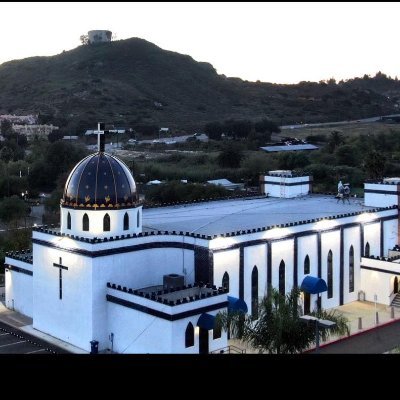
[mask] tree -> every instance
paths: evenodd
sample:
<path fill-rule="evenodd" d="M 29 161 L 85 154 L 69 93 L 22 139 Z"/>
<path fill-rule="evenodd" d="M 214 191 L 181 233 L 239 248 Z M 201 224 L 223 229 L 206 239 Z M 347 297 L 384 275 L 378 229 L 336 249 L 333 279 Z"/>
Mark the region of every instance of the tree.
<path fill-rule="evenodd" d="M 14 221 L 16 225 L 18 220 L 19 219 L 24 217 L 27 215 L 29 208 L 26 203 L 17 196 L 13 196 L 11 197 L 7 197 L 3 199 L 0 203 L 0 220 L 7 224 L 9 224 Z"/>
<path fill-rule="evenodd" d="M 269 288 L 267 296 L 262 299 L 259 306 L 258 320 L 254 321 L 251 315 L 245 315 L 241 312 L 227 313 L 229 312 L 221 312 L 217 314 L 216 322 L 219 327 L 230 331 L 232 336 L 237 338 L 257 349 L 261 352 L 266 352 L 280 354 L 292 354 L 301 352 L 308 348 L 315 340 L 315 327 L 305 323 L 300 319 L 301 313 L 301 309 L 299 305 L 300 289 L 294 288 L 286 296 L 282 294 L 274 288 Z M 336 323 L 336 326 L 330 330 L 320 329 L 320 338 L 325 341 L 332 333 L 337 334 L 349 334 L 346 318 L 333 312 L 322 311 L 310 313 L 318 318 L 328 319 Z"/>
<path fill-rule="evenodd" d="M 83 46 L 84 45 L 88 45 L 89 43 L 89 38 L 87 34 L 84 34 L 80 36 L 80 40 Z"/>
<path fill-rule="evenodd" d="M 217 161 L 219 165 L 223 168 L 239 168 L 240 166 L 241 161 L 243 157 L 242 152 L 237 147 L 232 145 L 228 145 L 226 148 L 221 151 L 217 158 Z"/>
<path fill-rule="evenodd" d="M 12 125 L 12 123 L 8 120 L 3 120 L 1 123 L 1 135 L 5 138 L 10 138 L 14 135 L 14 131 Z"/>
<path fill-rule="evenodd" d="M 259 133 L 268 133 L 270 134 L 276 132 L 274 133 L 279 133 L 282 131 L 281 130 L 277 124 L 276 124 L 272 121 L 266 118 L 263 118 L 262 120 L 255 123 L 254 128 L 255 126 L 255 131 Z"/>
<path fill-rule="evenodd" d="M 220 140 L 221 138 L 221 134 L 223 133 L 223 129 L 224 129 L 221 123 L 219 122 L 210 122 L 205 125 L 204 128 L 205 133 L 207 134 L 210 139 L 215 140 Z"/>
<path fill-rule="evenodd" d="M 386 159 L 384 155 L 380 152 L 373 150 L 367 154 L 365 159 L 364 166 L 366 173 L 368 178 L 373 179 L 379 179 L 383 177 L 386 163 Z"/>

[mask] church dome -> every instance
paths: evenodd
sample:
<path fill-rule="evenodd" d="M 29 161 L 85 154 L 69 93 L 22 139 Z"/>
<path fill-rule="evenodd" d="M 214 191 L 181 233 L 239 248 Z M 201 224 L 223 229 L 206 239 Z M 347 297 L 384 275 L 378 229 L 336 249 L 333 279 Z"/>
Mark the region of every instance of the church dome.
<path fill-rule="evenodd" d="M 61 202 L 61 206 L 85 208 L 123 208 L 134 207 L 137 201 L 136 185 L 132 175 L 127 165 L 117 158 L 109 154 L 102 152 L 98 152 L 87 157 L 82 160 L 74 167 L 67 180 Z"/>

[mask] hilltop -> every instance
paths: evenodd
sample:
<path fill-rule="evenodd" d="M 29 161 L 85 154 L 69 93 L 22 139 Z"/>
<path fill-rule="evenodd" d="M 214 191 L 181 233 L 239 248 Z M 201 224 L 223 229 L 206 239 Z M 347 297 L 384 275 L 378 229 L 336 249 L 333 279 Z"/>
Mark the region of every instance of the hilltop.
<path fill-rule="evenodd" d="M 367 76 L 338 83 L 332 82 L 305 82 L 289 85 L 245 81 L 218 74 L 211 64 L 194 60 L 190 56 L 164 50 L 143 39 L 132 38 L 96 45 L 84 45 L 51 57 L 34 57 L 7 62 L 0 65 L 0 113 L 37 113 L 57 124 L 79 132 L 101 120 L 123 126 L 156 125 L 188 130 L 201 129 L 206 122 L 230 119 L 249 119 L 254 120 L 269 117 L 279 124 L 289 124 L 299 122 L 318 122 L 353 119 L 398 112 L 397 103 L 400 99 L 400 83 L 379 72 L 373 79 Z M 296 66 L 284 66 L 291 69 Z"/>

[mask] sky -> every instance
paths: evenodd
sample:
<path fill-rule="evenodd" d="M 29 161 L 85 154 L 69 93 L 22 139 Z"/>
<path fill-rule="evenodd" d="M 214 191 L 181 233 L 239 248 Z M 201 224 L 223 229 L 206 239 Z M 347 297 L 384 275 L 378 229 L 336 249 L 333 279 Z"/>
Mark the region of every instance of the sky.
<path fill-rule="evenodd" d="M 296 83 L 302 81 L 318 81 L 333 78 L 340 80 L 368 74 L 374 76 L 376 72 L 381 71 L 393 77 L 400 76 L 398 51 L 400 3 L 210 3 L 180 3 L 100 2 L 21 3 L 1 2 L 0 7 L 1 23 L 0 62 L 29 57 L 55 55 L 81 45 L 79 37 L 90 30 L 99 29 L 111 30 L 118 40 L 134 37 L 145 39 L 164 49 L 190 55 L 196 60 L 209 62 L 215 67 L 218 73 L 247 80 L 280 83 Z"/>

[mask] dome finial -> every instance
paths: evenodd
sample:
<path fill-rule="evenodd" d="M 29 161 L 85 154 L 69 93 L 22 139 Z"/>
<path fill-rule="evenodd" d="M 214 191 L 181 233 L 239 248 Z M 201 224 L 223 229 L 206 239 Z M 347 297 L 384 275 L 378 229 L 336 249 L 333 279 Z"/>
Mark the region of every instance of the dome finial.
<path fill-rule="evenodd" d="M 98 151 L 100 152 L 104 152 L 105 150 L 105 123 L 99 122 L 98 125 L 98 129 L 96 132 L 98 136 Z"/>

